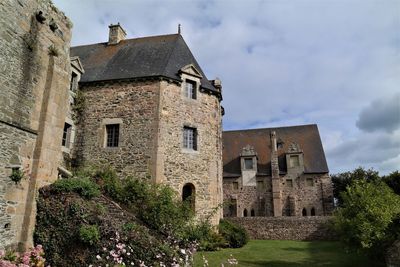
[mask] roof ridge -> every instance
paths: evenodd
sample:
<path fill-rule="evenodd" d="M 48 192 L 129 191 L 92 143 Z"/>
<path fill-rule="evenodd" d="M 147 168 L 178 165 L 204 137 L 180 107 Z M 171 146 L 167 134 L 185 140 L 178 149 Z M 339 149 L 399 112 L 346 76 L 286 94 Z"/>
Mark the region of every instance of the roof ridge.
<path fill-rule="evenodd" d="M 164 34 L 160 35 L 146 36 L 134 38 L 132 38 L 121 40 L 121 42 L 123 42 L 135 40 L 144 39 L 157 38 L 161 37 L 170 36 L 179 35 L 176 33 L 172 34 Z M 70 48 L 74 48 L 86 46 L 91 46 L 103 44 L 107 44 L 109 42 L 98 42 L 100 43 L 85 44 L 81 45 L 73 46 Z"/>
<path fill-rule="evenodd" d="M 247 129 L 229 130 L 223 130 L 223 132 L 233 132 L 250 131 L 265 130 L 274 129 L 291 128 L 298 127 L 302 127 L 317 126 L 317 124 L 315 123 L 311 124 L 293 125 L 287 126 L 271 127 L 257 128 Z"/>

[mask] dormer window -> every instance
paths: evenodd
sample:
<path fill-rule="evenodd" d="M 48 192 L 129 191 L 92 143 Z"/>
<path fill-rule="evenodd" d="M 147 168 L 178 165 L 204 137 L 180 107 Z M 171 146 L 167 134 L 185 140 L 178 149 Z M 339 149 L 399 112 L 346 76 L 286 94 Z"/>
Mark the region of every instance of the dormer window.
<path fill-rule="evenodd" d="M 244 161 L 244 169 L 248 170 L 252 170 L 253 168 L 253 159 L 251 158 L 245 158 Z"/>
<path fill-rule="evenodd" d="M 191 80 L 186 79 L 185 84 L 185 96 L 190 99 L 195 99 L 197 98 L 196 87 L 196 82 Z"/>
<path fill-rule="evenodd" d="M 299 167 L 300 165 L 299 155 L 290 155 L 290 167 Z"/>

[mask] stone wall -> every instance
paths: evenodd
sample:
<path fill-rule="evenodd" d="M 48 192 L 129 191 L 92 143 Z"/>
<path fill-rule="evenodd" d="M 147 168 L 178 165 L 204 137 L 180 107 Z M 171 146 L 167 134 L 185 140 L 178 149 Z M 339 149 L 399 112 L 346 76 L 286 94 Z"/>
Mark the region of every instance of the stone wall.
<path fill-rule="evenodd" d="M 162 80 L 161 85 L 160 118 L 157 167 L 157 181 L 168 184 L 181 194 L 183 186 L 187 183 L 193 184 L 195 188 L 195 206 L 196 214 L 203 217 L 211 215 L 214 211 L 222 202 L 222 121 L 221 108 L 219 100 L 216 96 L 203 92 L 199 91 L 197 95 L 197 99 L 191 99 L 184 96 L 183 89 L 184 84 L 169 83 Z M 183 148 L 183 126 L 187 126 L 196 128 L 198 133 L 197 139 L 198 143 L 196 151 L 189 151 Z M 222 209 L 212 217 L 213 223 L 217 224 L 222 214 Z"/>
<path fill-rule="evenodd" d="M 57 170 L 58 164 L 61 159 L 61 142 L 67 99 L 70 67 L 69 62 L 70 31 L 71 23 L 62 12 L 58 11 L 49 0 L 2 0 L 0 4 L 0 77 L 1 92 L 0 99 L 0 237 L 0 248 L 7 246 L 20 244 L 21 248 L 32 245 L 32 232 L 34 227 L 35 213 L 35 197 L 38 187 L 53 182 L 57 177 Z M 9 177 L 13 168 L 23 170 L 24 178 L 18 185 L 11 182 Z M 42 14 L 38 15 L 39 10 Z"/>
<path fill-rule="evenodd" d="M 222 202 L 222 160 L 221 137 L 221 107 L 217 97 L 203 92 L 198 92 L 197 99 L 189 99 L 183 95 L 183 85 L 163 80 L 157 80 L 136 82 L 132 81 L 108 82 L 92 84 L 81 84 L 80 90 L 85 94 L 85 109 L 78 126 L 77 136 L 75 145 L 77 161 L 83 164 L 108 164 L 115 168 L 121 177 L 128 175 L 140 178 L 151 177 L 155 182 L 170 185 L 181 196 L 184 185 L 191 182 L 195 189 L 195 204 L 196 214 L 203 217 L 211 214 Z M 105 124 L 113 122 L 120 124 L 120 145 L 115 148 L 104 147 L 105 132 Z M 198 132 L 198 151 L 188 151 L 183 148 L 183 126 L 195 127 Z M 219 212 L 212 218 L 216 224 L 223 213 Z"/>
<path fill-rule="evenodd" d="M 140 178 L 145 178 L 154 174 L 153 167 L 155 164 L 155 151 L 158 120 L 159 81 L 149 81 L 147 82 L 114 82 L 90 84 L 81 84 L 79 89 L 83 92 L 85 100 L 85 108 L 82 116 L 79 120 L 75 146 L 77 161 L 81 164 L 102 164 L 111 166 L 119 173 L 121 177 L 128 175 Z M 118 147 L 105 147 L 106 128 L 106 124 L 112 124 L 113 122 L 120 125 L 120 138 Z"/>
<path fill-rule="evenodd" d="M 236 218 L 227 218 L 227 219 L 244 227 L 249 234 L 251 239 L 292 240 L 335 240 L 336 236 L 329 226 L 331 217 L 325 216 L 314 216 L 310 217 L 258 217 Z"/>
<path fill-rule="evenodd" d="M 281 207 L 283 216 L 302 216 L 302 211 L 304 207 L 307 211 L 307 215 L 311 215 L 311 211 L 314 207 L 315 215 L 320 216 L 327 215 L 331 215 L 333 209 L 332 194 L 332 187 L 331 180 L 328 174 L 300 174 L 295 177 L 287 176 L 280 176 L 281 190 Z M 224 182 L 223 186 L 224 192 L 224 202 L 230 203 L 232 199 L 236 200 L 237 206 L 237 214 L 230 215 L 226 208 L 225 216 L 228 217 L 234 216 L 243 217 L 245 208 L 248 212 L 247 216 L 251 216 L 251 210 L 255 210 L 255 216 L 274 216 L 272 196 L 272 184 L 270 176 L 260 176 L 255 179 L 257 179 L 257 186 L 243 186 L 240 177 L 236 178 L 224 178 Z M 312 179 L 313 185 L 308 185 L 306 179 Z M 238 183 L 238 189 L 233 188 L 233 182 Z M 286 180 L 288 179 L 292 180 L 291 186 Z"/>

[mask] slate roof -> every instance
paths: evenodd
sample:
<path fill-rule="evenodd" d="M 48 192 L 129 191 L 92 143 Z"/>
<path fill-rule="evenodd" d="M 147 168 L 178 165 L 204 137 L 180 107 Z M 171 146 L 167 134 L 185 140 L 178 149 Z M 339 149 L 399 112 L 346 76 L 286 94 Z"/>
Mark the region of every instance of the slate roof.
<path fill-rule="evenodd" d="M 193 64 L 201 73 L 203 77 L 201 81 L 201 87 L 208 90 L 218 93 L 219 92 L 206 77 L 184 40 L 180 34 L 171 34 L 167 35 L 155 36 L 123 40 L 119 43 L 115 45 L 107 45 L 107 43 L 102 43 L 72 47 L 70 52 L 71 56 L 78 56 L 82 63 L 85 72 L 82 76 L 80 82 L 86 83 L 90 82 L 149 77 L 164 77 L 175 80 L 180 81 L 179 70 L 186 65 Z"/>
<path fill-rule="evenodd" d="M 240 158 L 241 149 L 247 145 L 253 146 L 258 155 L 258 175 L 263 175 L 267 176 L 271 175 L 271 150 L 270 135 L 271 131 L 275 131 L 277 140 L 281 139 L 284 143 L 282 148 L 278 149 L 278 156 L 280 172 L 282 174 L 287 173 L 286 164 L 285 151 L 287 151 L 289 145 L 293 142 L 297 143 L 303 151 L 305 169 L 305 173 L 327 173 L 329 172 L 326 160 L 317 125 L 307 125 L 284 127 L 247 130 L 227 131 L 223 131 L 223 163 L 224 177 L 241 177 Z"/>

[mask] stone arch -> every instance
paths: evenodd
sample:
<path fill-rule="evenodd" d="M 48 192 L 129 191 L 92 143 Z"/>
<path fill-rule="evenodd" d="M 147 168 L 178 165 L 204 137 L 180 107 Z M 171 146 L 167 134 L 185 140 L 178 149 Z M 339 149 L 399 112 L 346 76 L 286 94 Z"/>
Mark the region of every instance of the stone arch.
<path fill-rule="evenodd" d="M 187 183 L 183 186 L 182 191 L 182 201 L 187 201 L 194 212 L 195 210 L 195 186 L 191 183 Z"/>
<path fill-rule="evenodd" d="M 251 217 L 255 217 L 255 213 L 254 209 L 251 209 Z"/>
<path fill-rule="evenodd" d="M 303 208 L 302 212 L 302 216 L 307 216 L 307 212 L 306 208 Z"/>
<path fill-rule="evenodd" d="M 315 213 L 315 209 L 316 208 L 312 207 L 310 212 L 311 216 L 315 216 L 316 214 Z"/>
<path fill-rule="evenodd" d="M 246 208 L 245 208 L 243 212 L 243 216 L 246 217 L 248 216 L 248 212 Z"/>

